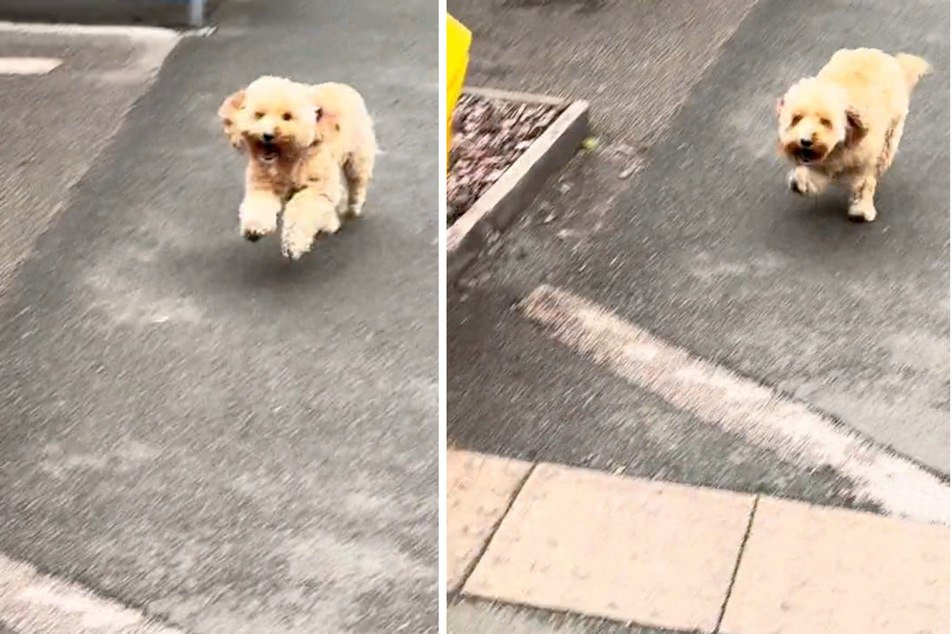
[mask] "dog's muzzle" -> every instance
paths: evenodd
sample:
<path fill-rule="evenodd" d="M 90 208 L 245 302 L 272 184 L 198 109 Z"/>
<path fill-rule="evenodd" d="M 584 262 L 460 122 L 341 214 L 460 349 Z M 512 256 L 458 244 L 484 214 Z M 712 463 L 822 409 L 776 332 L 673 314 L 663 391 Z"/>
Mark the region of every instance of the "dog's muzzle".
<path fill-rule="evenodd" d="M 791 144 L 787 147 L 787 151 L 799 164 L 807 164 L 812 163 L 821 159 L 826 155 L 826 148 L 821 145 L 815 144 L 808 140 L 804 140 L 797 143 Z"/>
<path fill-rule="evenodd" d="M 274 137 L 272 135 L 262 135 L 261 139 L 255 141 L 253 145 L 255 154 L 258 159 L 268 163 L 276 161 L 280 156 L 280 147 L 273 141 Z M 271 140 L 265 139 L 266 136 Z"/>

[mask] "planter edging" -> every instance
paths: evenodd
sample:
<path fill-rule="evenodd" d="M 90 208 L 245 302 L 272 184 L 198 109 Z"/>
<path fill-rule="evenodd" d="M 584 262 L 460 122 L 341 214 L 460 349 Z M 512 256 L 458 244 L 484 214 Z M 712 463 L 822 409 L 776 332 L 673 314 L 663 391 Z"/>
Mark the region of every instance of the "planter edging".
<path fill-rule="evenodd" d="M 501 233 L 528 208 L 550 176 L 564 167 L 580 147 L 589 132 L 588 112 L 589 104 L 584 100 L 573 101 L 540 95 L 510 92 L 484 88 L 466 88 L 463 93 L 495 100 L 564 106 L 564 110 L 553 122 L 470 208 L 447 229 L 447 278 L 451 284 L 478 257 L 493 236 Z"/>

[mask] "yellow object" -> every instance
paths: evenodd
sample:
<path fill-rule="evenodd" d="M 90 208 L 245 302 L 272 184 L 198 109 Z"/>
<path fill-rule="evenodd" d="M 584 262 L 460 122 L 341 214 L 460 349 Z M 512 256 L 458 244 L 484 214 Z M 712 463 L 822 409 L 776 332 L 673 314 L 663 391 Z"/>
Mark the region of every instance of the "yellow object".
<path fill-rule="evenodd" d="M 446 35 L 447 39 L 447 167 L 448 170 L 448 155 L 451 144 L 452 123 L 454 111 L 463 87 L 469 59 L 469 52 L 472 36 L 469 30 L 451 16 L 446 13 L 447 23 Z"/>

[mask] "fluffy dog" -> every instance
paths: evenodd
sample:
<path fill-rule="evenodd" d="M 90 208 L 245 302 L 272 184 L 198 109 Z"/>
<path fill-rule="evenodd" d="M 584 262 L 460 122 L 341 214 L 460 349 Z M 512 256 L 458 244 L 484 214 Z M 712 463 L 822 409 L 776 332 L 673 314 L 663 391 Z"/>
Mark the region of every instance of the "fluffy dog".
<path fill-rule="evenodd" d="M 233 146 L 248 156 L 244 197 L 239 209 L 240 232 L 249 241 L 255 241 L 277 229 L 278 217 L 283 209 L 281 240 L 282 253 L 295 261 L 309 251 L 318 233 L 334 233 L 341 227 L 341 217 L 361 215 L 377 152 L 373 123 L 361 95 L 352 87 L 338 83 L 307 85 L 279 77 L 263 76 L 225 99 L 218 112 L 225 133 Z"/>
<path fill-rule="evenodd" d="M 796 165 L 787 178 L 791 190 L 800 194 L 819 195 L 833 180 L 850 191 L 849 219 L 871 223 L 877 216 L 874 199 L 878 181 L 893 162 L 904 128 L 912 91 L 921 77 L 930 72 L 929 64 L 922 58 L 907 54 L 891 55 L 876 49 L 839 49 L 815 77 L 804 78 L 795 83 L 777 103 L 779 126 L 779 150 Z"/>

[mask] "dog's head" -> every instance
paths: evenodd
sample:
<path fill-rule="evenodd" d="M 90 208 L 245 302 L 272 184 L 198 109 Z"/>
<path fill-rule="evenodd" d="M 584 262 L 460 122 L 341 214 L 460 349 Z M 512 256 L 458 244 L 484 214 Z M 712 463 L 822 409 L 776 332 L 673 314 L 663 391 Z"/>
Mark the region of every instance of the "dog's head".
<path fill-rule="evenodd" d="M 822 162 L 836 147 L 849 148 L 861 141 L 867 131 L 858 112 L 849 105 L 845 93 L 837 86 L 822 82 L 815 78 L 807 78 L 795 83 L 777 103 L 780 145 L 781 151 L 798 164 L 813 164 Z"/>
<path fill-rule="evenodd" d="M 218 112 L 227 133 L 234 144 L 239 138 L 257 160 L 268 162 L 297 155 L 314 143 L 317 137 L 317 124 L 320 114 L 313 101 L 307 87 L 284 78 L 265 76 L 254 81 L 246 88 L 228 97 Z"/>

